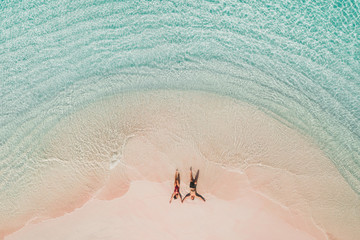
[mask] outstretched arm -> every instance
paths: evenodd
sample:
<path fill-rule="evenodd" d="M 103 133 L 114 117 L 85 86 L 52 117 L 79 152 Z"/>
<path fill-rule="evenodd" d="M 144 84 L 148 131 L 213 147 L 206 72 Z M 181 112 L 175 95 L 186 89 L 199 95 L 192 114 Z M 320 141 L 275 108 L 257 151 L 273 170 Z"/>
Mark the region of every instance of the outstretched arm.
<path fill-rule="evenodd" d="M 170 199 L 169 203 L 171 203 L 175 193 L 173 193 Z"/>
<path fill-rule="evenodd" d="M 190 194 L 191 193 L 186 194 L 184 198 L 182 199 L 182 203 L 188 196 L 189 198 Z"/>
<path fill-rule="evenodd" d="M 200 198 L 205 202 L 206 201 L 204 197 L 197 193 L 196 192 L 196 196 Z"/>

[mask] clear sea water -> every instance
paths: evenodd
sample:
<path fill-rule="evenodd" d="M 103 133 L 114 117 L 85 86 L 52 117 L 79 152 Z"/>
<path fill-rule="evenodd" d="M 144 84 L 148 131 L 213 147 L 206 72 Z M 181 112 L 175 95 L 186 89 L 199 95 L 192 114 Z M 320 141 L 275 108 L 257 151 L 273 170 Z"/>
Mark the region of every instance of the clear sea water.
<path fill-rule="evenodd" d="M 329 1 L 325 0 L 298 0 L 292 1 L 247 0 L 139 1 L 88 1 L 70 0 L 47 1 L 0 1 L 0 199 L 15 199 L 20 196 L 22 189 L 32 184 L 24 175 L 37 172 L 36 161 L 33 156 L 46 133 L 56 126 L 59 121 L 90 104 L 106 97 L 124 92 L 161 89 L 198 90 L 232 97 L 254 106 L 312 139 L 328 156 L 354 191 L 360 195 L 360 4 L 358 0 Z"/>

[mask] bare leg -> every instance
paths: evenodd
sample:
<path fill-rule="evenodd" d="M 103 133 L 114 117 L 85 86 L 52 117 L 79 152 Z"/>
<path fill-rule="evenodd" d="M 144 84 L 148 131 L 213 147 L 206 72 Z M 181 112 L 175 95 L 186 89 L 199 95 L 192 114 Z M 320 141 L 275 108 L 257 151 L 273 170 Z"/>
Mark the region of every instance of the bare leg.
<path fill-rule="evenodd" d="M 180 174 L 177 169 L 176 173 L 177 171 L 177 178 L 178 186 L 180 186 Z"/>
<path fill-rule="evenodd" d="M 174 185 L 177 186 L 175 185 L 180 185 L 180 176 L 178 170 L 179 169 L 176 169 L 175 176 L 175 180 Z"/>
<path fill-rule="evenodd" d="M 198 169 L 195 177 L 194 183 L 197 184 L 198 176 L 199 178 L 199 171 Z"/>
<path fill-rule="evenodd" d="M 190 182 L 193 182 L 194 181 L 192 173 L 192 167 L 190 167 Z"/>
<path fill-rule="evenodd" d="M 174 183 L 176 186 L 177 178 L 177 172 L 176 170 L 174 179 Z"/>

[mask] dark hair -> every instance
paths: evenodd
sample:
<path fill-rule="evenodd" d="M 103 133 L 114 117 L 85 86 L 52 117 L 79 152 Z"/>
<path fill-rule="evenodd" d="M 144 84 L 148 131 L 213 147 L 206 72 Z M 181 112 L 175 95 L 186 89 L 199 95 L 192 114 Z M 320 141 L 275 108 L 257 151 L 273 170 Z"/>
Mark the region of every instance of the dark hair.
<path fill-rule="evenodd" d="M 177 199 L 177 194 L 175 194 L 174 197 L 174 199 Z"/>

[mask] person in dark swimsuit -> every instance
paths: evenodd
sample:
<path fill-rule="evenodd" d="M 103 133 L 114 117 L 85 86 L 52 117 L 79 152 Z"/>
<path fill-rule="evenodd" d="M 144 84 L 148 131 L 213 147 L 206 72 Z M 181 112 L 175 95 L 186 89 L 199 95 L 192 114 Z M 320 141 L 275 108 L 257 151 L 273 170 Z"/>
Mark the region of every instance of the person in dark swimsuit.
<path fill-rule="evenodd" d="M 197 172 L 195 178 L 193 178 L 192 170 L 192 166 L 190 169 L 190 193 L 186 194 L 185 196 L 182 200 L 182 202 L 188 197 L 190 196 L 192 200 L 194 200 L 196 196 L 197 197 L 201 199 L 205 202 L 206 201 L 204 197 L 197 193 L 196 189 L 198 177 L 199 177 L 199 169 Z"/>
<path fill-rule="evenodd" d="M 175 176 L 174 187 L 174 191 L 170 199 L 169 203 L 171 203 L 173 199 L 177 199 L 179 196 L 181 201 L 182 197 L 180 193 L 180 175 L 178 171 L 178 169 L 176 169 Z"/>

